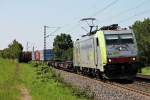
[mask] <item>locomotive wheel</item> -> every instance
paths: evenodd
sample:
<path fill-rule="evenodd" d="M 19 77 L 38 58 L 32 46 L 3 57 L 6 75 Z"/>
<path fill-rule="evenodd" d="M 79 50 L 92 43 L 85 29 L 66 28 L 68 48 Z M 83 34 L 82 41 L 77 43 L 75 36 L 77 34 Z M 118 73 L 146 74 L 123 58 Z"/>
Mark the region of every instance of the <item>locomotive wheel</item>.
<path fill-rule="evenodd" d="M 88 76 L 92 78 L 95 76 L 93 75 L 95 71 L 93 70 L 95 69 L 89 68 L 88 71 Z M 93 71 L 94 71 L 94 72 L 93 73 Z"/>
<path fill-rule="evenodd" d="M 94 79 L 96 76 L 96 70 L 94 69 L 92 69 L 92 75 Z"/>
<path fill-rule="evenodd" d="M 73 67 L 73 70 L 76 74 L 77 72 L 77 67 Z"/>
<path fill-rule="evenodd" d="M 96 78 L 99 79 L 103 79 L 103 77 L 99 69 L 97 69 L 95 73 Z"/>
<path fill-rule="evenodd" d="M 77 67 L 76 69 L 76 73 L 78 74 L 82 74 L 81 73 L 80 67 Z"/>
<path fill-rule="evenodd" d="M 83 68 L 82 66 L 82 73 L 81 71 L 82 75 L 87 75 L 87 68 Z"/>

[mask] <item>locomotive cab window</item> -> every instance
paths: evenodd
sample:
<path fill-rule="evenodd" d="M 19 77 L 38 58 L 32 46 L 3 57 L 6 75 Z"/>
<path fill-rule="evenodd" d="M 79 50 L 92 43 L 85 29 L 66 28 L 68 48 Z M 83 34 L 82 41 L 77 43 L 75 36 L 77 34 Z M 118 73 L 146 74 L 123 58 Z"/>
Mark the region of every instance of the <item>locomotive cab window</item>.
<path fill-rule="evenodd" d="M 109 45 L 114 45 L 119 43 L 119 40 L 117 39 L 108 39 L 107 41 L 106 39 L 106 44 Z"/>
<path fill-rule="evenodd" d="M 119 43 L 119 39 L 118 35 L 105 35 L 106 40 L 106 44 L 109 45 L 114 45 Z"/>
<path fill-rule="evenodd" d="M 111 35 L 113 34 L 109 35 L 105 35 L 106 40 L 106 44 L 109 45 L 114 45 L 127 44 L 133 44 L 134 42 L 133 35 L 130 33 L 126 34 L 119 34 L 115 35 L 117 34 L 113 35 L 115 34 Z"/>
<path fill-rule="evenodd" d="M 134 42 L 132 38 L 128 38 L 130 39 L 121 39 L 121 44 L 133 44 Z"/>
<path fill-rule="evenodd" d="M 133 44 L 134 42 L 132 33 L 127 33 L 129 34 L 124 34 L 120 35 L 121 43 L 122 44 Z"/>

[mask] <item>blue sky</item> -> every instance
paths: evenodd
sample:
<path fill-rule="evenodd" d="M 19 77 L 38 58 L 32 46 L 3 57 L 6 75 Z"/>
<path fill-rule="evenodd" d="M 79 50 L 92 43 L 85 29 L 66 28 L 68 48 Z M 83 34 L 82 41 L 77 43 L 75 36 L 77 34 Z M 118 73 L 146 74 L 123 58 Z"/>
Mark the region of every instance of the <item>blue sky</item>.
<path fill-rule="evenodd" d="M 55 35 L 62 33 L 66 33 L 71 34 L 73 40 L 77 39 L 78 38 L 87 32 L 80 28 L 83 26 L 87 29 L 88 29 L 86 24 L 84 22 L 80 22 L 80 19 L 86 17 L 94 17 L 97 19 L 95 23 L 95 24 L 100 26 L 114 24 L 112 23 L 117 23 L 121 26 L 123 27 L 127 27 L 131 25 L 137 20 L 142 20 L 146 18 L 150 17 L 150 0 L 0 0 L 0 49 L 6 48 L 11 41 L 15 39 L 22 43 L 24 47 L 25 50 L 27 41 L 29 41 L 29 50 L 31 50 L 33 45 L 35 45 L 37 50 L 38 49 L 43 49 L 43 26 L 46 25 L 52 27 L 61 27 L 59 31 L 58 31 L 52 34 Z M 52 44 L 54 37 L 50 36 L 52 37 L 47 38 L 47 48 L 52 48 Z M 54 31 L 56 29 L 54 28 L 48 28 L 47 30 L 48 34 Z"/>

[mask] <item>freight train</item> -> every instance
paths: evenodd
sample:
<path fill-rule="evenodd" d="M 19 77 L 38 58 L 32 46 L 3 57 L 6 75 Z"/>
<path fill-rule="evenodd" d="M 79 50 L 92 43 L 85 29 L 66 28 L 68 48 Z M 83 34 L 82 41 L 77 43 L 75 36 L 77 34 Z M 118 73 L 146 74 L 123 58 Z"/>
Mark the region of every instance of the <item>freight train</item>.
<path fill-rule="evenodd" d="M 31 61 L 32 59 L 31 55 L 33 54 L 30 52 L 22 52 L 19 56 L 19 57 L 18 61 L 21 62 L 27 63 Z"/>
<path fill-rule="evenodd" d="M 138 57 L 138 52 L 137 45 L 134 33 L 131 29 L 129 29 L 123 28 L 125 29 L 119 28 L 117 24 L 113 25 L 107 26 L 101 28 L 101 29 L 89 32 L 88 34 L 83 36 L 79 39 L 78 39 L 74 42 L 73 53 L 73 61 L 63 61 L 65 62 L 59 61 L 49 61 L 48 65 L 53 66 L 58 68 L 62 67 L 60 68 L 70 69 L 78 73 L 78 72 L 84 74 L 93 76 L 98 78 L 115 79 L 120 79 L 133 80 L 135 77 L 138 71 L 139 62 Z"/>
<path fill-rule="evenodd" d="M 93 74 L 91 75 L 98 77 L 103 77 L 109 79 L 122 79 L 133 80 L 135 77 L 137 73 L 139 64 L 138 57 L 138 52 L 137 45 L 134 33 L 133 32 L 131 29 L 125 29 L 120 28 L 116 25 L 113 25 L 109 26 L 103 27 L 99 30 L 94 31 L 88 34 L 83 36 L 81 39 L 77 39 L 74 44 L 74 56 L 73 63 L 74 69 L 75 69 L 80 72 Z"/>

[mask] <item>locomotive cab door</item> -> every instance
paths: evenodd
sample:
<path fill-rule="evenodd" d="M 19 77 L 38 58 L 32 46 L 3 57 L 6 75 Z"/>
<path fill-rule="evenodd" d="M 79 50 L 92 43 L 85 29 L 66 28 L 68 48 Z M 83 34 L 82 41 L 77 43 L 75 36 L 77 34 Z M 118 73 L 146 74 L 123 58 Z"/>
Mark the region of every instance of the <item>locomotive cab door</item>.
<path fill-rule="evenodd" d="M 96 69 L 100 69 L 100 71 L 102 67 L 101 56 L 100 46 L 99 41 L 97 36 L 94 40 L 94 44 L 95 48 L 94 46 L 95 50 L 95 63 Z"/>

